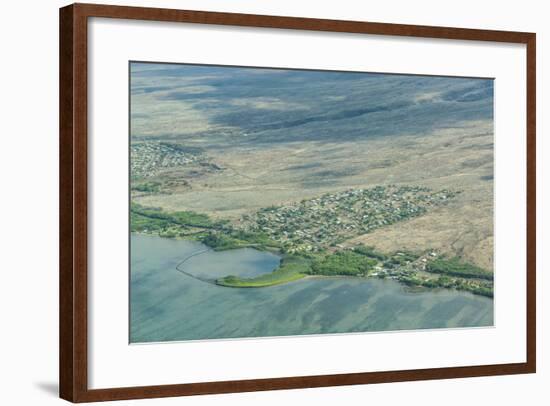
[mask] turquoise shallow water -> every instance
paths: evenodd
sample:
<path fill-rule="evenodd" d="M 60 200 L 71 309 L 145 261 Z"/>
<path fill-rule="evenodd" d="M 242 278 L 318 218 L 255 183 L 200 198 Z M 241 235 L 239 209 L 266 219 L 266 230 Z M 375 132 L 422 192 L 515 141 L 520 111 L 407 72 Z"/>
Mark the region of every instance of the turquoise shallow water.
<path fill-rule="evenodd" d="M 176 266 L 192 253 L 205 249 L 204 245 L 194 242 L 139 235 L 131 235 L 130 309 L 130 341 L 134 343 L 207 339 L 376 331 L 435 328 L 493 326 L 493 300 L 468 293 L 444 289 L 415 292 L 407 291 L 401 284 L 390 280 L 343 278 L 330 278 L 307 279 L 283 285 L 256 289 L 240 289 L 220 287 L 192 278 L 177 271 Z M 279 264 L 279 258 L 272 254 L 249 249 L 221 252 L 207 252 L 191 258 L 183 264 L 185 271 L 207 279 L 229 274 L 251 276 L 271 271 Z"/>

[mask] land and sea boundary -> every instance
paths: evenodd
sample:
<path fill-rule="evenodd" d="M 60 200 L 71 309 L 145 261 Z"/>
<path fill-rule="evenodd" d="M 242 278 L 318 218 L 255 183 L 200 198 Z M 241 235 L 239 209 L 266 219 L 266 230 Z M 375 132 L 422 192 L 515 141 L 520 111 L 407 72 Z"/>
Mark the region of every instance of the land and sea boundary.
<path fill-rule="evenodd" d="M 205 214 L 189 211 L 168 212 L 159 208 L 146 207 L 136 203 L 131 204 L 131 232 L 151 234 L 163 237 L 196 240 L 215 251 L 249 248 L 276 253 L 281 258 L 279 266 L 269 273 L 249 278 L 230 275 L 204 281 L 231 288 L 259 288 L 288 283 L 308 277 L 345 277 L 394 279 L 412 288 L 442 288 L 462 290 L 489 297 L 493 297 L 493 273 L 455 257 L 450 257 L 433 249 L 426 249 L 420 252 L 405 251 L 383 252 L 361 244 L 349 244 L 355 237 L 392 224 L 420 216 L 451 201 L 460 191 L 443 190 L 433 191 L 426 187 L 389 185 L 363 189 L 350 189 L 282 206 L 272 206 L 244 216 L 236 222 L 211 218 Z M 177 266 L 179 272 L 202 279 L 183 269 L 186 258 Z M 199 255 L 209 249 L 192 254 Z"/>

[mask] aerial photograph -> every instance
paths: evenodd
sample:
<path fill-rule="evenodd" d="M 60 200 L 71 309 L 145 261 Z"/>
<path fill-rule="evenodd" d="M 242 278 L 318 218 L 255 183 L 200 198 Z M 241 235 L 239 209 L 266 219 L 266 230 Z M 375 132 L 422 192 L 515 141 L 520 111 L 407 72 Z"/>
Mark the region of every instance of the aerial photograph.
<path fill-rule="evenodd" d="M 195 340 L 231 339 L 412 330 L 491 327 L 494 322 L 493 213 L 494 79 L 381 73 L 138 62 L 129 62 L 130 115 L 129 120 L 129 194 L 130 282 L 129 340 L 132 344 Z"/>

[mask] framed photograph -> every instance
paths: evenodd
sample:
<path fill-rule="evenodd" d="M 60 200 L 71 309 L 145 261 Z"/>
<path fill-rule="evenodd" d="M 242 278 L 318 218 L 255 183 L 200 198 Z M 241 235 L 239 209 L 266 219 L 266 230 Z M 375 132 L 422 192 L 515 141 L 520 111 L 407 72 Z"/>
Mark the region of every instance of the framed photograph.
<path fill-rule="evenodd" d="M 527 373 L 536 370 L 535 277 L 535 33 L 528 33 L 99 5 L 75 4 L 60 9 L 60 397 L 75 402 L 98 401 Z"/>

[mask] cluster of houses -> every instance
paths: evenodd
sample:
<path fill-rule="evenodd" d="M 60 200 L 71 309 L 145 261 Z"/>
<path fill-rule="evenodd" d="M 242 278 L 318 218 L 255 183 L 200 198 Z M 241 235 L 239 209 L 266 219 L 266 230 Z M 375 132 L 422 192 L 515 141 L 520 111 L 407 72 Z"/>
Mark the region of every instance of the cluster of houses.
<path fill-rule="evenodd" d="M 432 206 L 444 204 L 457 193 L 447 190 L 434 192 L 425 187 L 389 185 L 365 189 L 355 189 L 334 193 L 328 193 L 319 197 L 281 206 L 265 208 L 256 213 L 248 224 L 250 230 L 266 233 L 271 238 L 287 247 L 287 252 L 306 251 L 315 252 L 331 246 L 336 247 L 345 240 L 397 222 L 423 214 Z"/>
<path fill-rule="evenodd" d="M 173 168 L 189 164 L 200 160 L 204 158 L 201 153 L 187 151 L 179 145 L 162 142 L 145 141 L 143 142 L 132 142 L 130 150 L 130 160 L 131 174 L 133 178 L 148 178 L 157 175 L 161 170 Z"/>
<path fill-rule="evenodd" d="M 438 253 L 432 250 L 429 250 L 420 255 L 414 255 L 398 252 L 394 254 L 386 261 L 374 267 L 373 271 L 367 276 L 381 278 L 394 279 L 411 286 L 436 288 L 435 287 L 453 288 L 492 297 L 493 293 L 493 281 L 471 277 L 452 275 L 447 275 L 443 276 L 436 273 L 431 273 L 427 266 L 428 263 L 438 257 Z M 406 256 L 406 261 L 393 261 L 400 256 Z"/>

